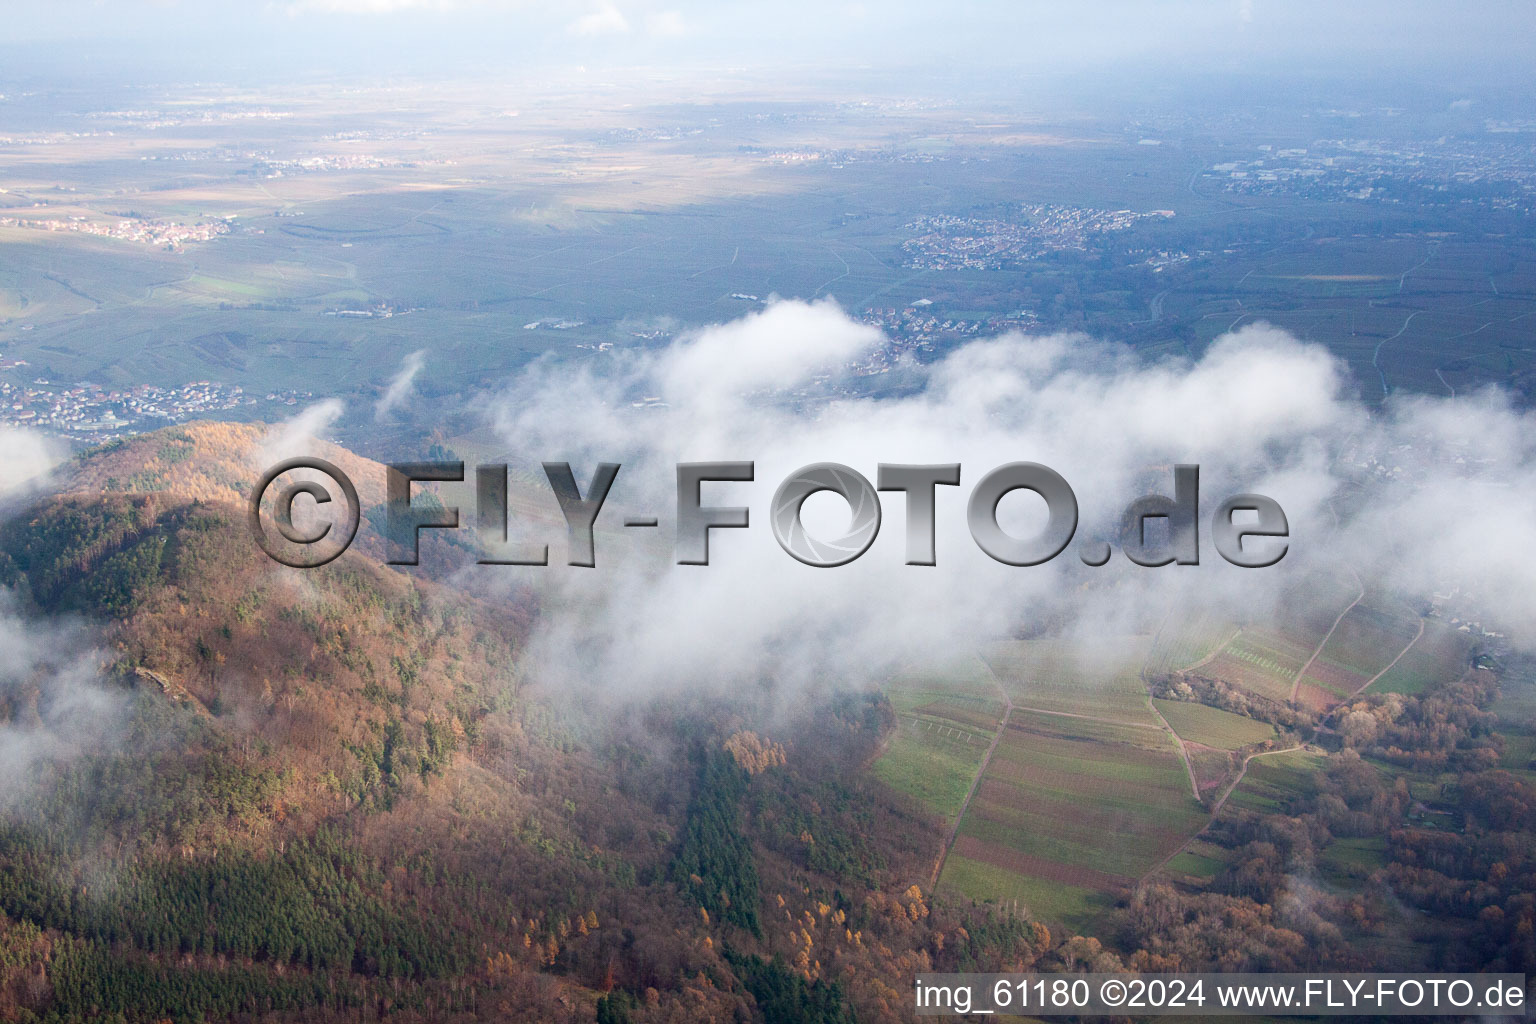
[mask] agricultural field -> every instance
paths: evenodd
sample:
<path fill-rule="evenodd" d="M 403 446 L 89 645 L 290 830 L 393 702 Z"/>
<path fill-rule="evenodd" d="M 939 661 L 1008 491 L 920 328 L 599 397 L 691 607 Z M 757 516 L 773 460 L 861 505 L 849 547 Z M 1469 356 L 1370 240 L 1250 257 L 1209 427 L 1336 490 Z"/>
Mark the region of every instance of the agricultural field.
<path fill-rule="evenodd" d="M 1191 774 L 1202 801 L 1211 801 L 1236 771 L 1236 760 L 1230 751 L 1185 742 L 1184 754 L 1188 761 Z"/>
<path fill-rule="evenodd" d="M 1360 884 L 1374 871 L 1386 866 L 1386 839 L 1380 836 L 1334 838 L 1321 852 L 1319 862 L 1327 879 L 1338 885 L 1351 886 Z"/>
<path fill-rule="evenodd" d="M 979 767 L 992 734 L 977 733 L 971 740 L 963 740 L 932 724 L 903 720 L 896 734 L 892 736 L 888 747 L 872 766 L 874 775 L 889 786 L 912 797 L 947 824 L 953 824 L 972 780 Z"/>
<path fill-rule="evenodd" d="M 1172 618 L 1157 631 L 1146 664 L 1146 672 L 1153 677 L 1190 668 L 1210 656 L 1236 632 L 1234 626 L 1207 610 L 1202 610 L 1191 615 Z"/>
<path fill-rule="evenodd" d="M 967 656 L 941 668 L 908 671 L 896 675 L 885 688 L 894 709 L 900 716 L 929 719 L 957 726 L 969 726 L 991 730 L 1000 722 L 1004 709 L 1002 691 L 987 665 L 977 656 Z"/>
<path fill-rule="evenodd" d="M 1313 651 L 1303 639 L 1271 629 L 1250 626 L 1244 628 L 1231 640 L 1200 670 L 1201 674 L 1216 678 L 1271 700 L 1283 702 L 1289 699 L 1294 679 Z"/>
<path fill-rule="evenodd" d="M 1324 691 L 1336 699 L 1349 697 L 1362 689 L 1379 673 L 1388 667 L 1419 633 L 1420 618 L 1394 602 L 1367 599 L 1351 608 L 1331 634 L 1302 679 L 1303 692 L 1310 688 Z"/>
<path fill-rule="evenodd" d="M 1360 583 L 1350 573 L 1317 573 L 1308 574 L 1305 580 L 1289 590 L 1281 602 L 1274 617 L 1276 629 L 1295 638 L 1310 650 L 1322 642 L 1340 614 L 1362 595 Z"/>
<path fill-rule="evenodd" d="M 963 855 L 958 846 L 946 861 L 940 887 L 966 898 L 988 900 L 1026 910 L 1041 919 L 1065 927 L 1072 933 L 1088 933 L 1100 916 L 1114 906 L 1113 892 L 1080 885 L 1065 884 L 1040 876 L 1025 874 Z"/>
<path fill-rule="evenodd" d="M 1198 703 L 1154 699 L 1154 705 L 1182 740 L 1228 751 L 1274 739 L 1277 735 L 1275 728 L 1270 724 Z"/>
<path fill-rule="evenodd" d="M 1536 784 L 1536 733 L 1507 731 L 1503 733 L 1505 743 L 1500 760 L 1500 767 L 1515 774 L 1529 783 Z"/>
<path fill-rule="evenodd" d="M 1165 865 L 1164 870 L 1171 875 L 1190 877 L 1204 881 L 1215 877 L 1231 858 L 1231 851 L 1219 845 L 1197 838 Z"/>
<path fill-rule="evenodd" d="M 1495 242 L 1421 238 L 1369 239 L 1345 236 L 1271 247 L 1264 253 L 1220 267 L 1195 267 L 1189 277 L 1205 282 L 1217 295 L 1238 295 L 1242 301 L 1196 301 L 1192 295 L 1171 295 L 1164 306 L 1191 320 L 1201 342 L 1242 324 L 1260 320 L 1308 337 L 1328 338 L 1329 347 L 1350 365 L 1367 397 L 1378 399 L 1396 389 L 1445 394 L 1472 387 L 1484 374 L 1519 375 L 1519 364 L 1507 357 L 1530 310 L 1524 293 L 1533 271 L 1529 258 Z M 1448 356 L 1444 338 L 1457 338 L 1455 357 Z"/>
<path fill-rule="evenodd" d="M 989 670 L 979 659 L 970 658 L 938 672 L 901 675 L 888 684 L 887 694 L 898 717 L 898 728 L 873 767 L 874 774 L 888 785 L 912 797 L 948 824 L 953 824 L 1004 712 L 999 689 Z"/>
<path fill-rule="evenodd" d="M 1271 623 L 1245 625 L 1200 666 L 1199 672 L 1278 703 L 1290 700 L 1294 688 L 1300 701 L 1318 708 L 1326 707 L 1363 686 L 1411 640 L 1417 628 L 1417 617 L 1384 601 L 1380 610 L 1361 603 L 1359 586 L 1351 577 L 1316 573 L 1286 596 Z M 1391 652 L 1379 659 L 1379 650 Z M 1306 678 L 1297 679 L 1305 667 Z"/>
<path fill-rule="evenodd" d="M 981 654 L 1017 707 L 1085 718 L 1101 718 L 1120 723 L 1155 725 L 1156 720 L 1147 704 L 1146 686 L 1139 675 L 1151 642 L 1145 637 L 1107 639 L 1092 659 L 1068 645 L 1046 640 L 1007 641 L 989 644 Z"/>
<path fill-rule="evenodd" d="M 1371 693 L 1388 692 L 1418 695 L 1436 686 L 1456 680 L 1468 670 L 1472 643 L 1467 635 L 1459 632 L 1451 625 L 1435 619 L 1426 619 L 1423 634 L 1395 665 L 1368 688 Z"/>
<path fill-rule="evenodd" d="M 1506 727 L 1519 726 L 1521 731 L 1536 731 L 1536 660 L 1523 656 L 1518 656 L 1510 659 L 1501 672 L 1500 694 L 1492 709 Z"/>
<path fill-rule="evenodd" d="M 976 898 L 1018 899 L 1049 920 L 1077 926 L 1194 835 L 1206 822 L 1205 810 L 1193 799 L 1184 766 L 1168 733 L 1159 726 L 1093 720 L 1015 710 L 960 826 L 957 842 L 939 883 Z"/>
<path fill-rule="evenodd" d="M 1243 778 L 1227 800 L 1226 807 L 1274 813 L 1282 812 L 1295 793 L 1308 791 L 1314 784 L 1313 779 L 1321 769 L 1325 759 L 1323 755 L 1304 749 L 1264 755 L 1252 759 Z"/>

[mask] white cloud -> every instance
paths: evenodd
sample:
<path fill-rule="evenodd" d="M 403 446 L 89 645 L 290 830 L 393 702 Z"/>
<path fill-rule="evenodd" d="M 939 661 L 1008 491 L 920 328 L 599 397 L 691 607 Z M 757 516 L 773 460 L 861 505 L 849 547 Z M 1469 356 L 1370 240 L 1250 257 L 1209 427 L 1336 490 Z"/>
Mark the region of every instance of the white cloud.
<path fill-rule="evenodd" d="M 421 349 L 408 354 L 403 360 L 400 368 L 387 386 L 385 391 L 375 406 L 375 421 L 382 421 L 412 394 L 414 380 L 423 368 L 425 363 L 426 349 Z"/>
<path fill-rule="evenodd" d="M 315 440 L 338 420 L 344 411 L 344 403 L 334 398 L 320 401 L 307 407 L 291 418 L 270 428 L 255 453 L 256 467 L 262 470 L 283 459 L 312 453 Z"/>
<path fill-rule="evenodd" d="M 681 12 L 677 10 L 665 10 L 647 14 L 645 21 L 647 33 L 653 37 L 664 38 L 674 38 L 683 36 L 688 33 L 688 26 Z"/>
<path fill-rule="evenodd" d="M 0 808 L 10 809 L 24 803 L 38 779 L 34 773 L 59 760 L 112 748 L 120 737 L 127 708 L 123 695 L 103 685 L 100 677 L 103 655 L 89 647 L 76 624 L 44 623 L 23 618 L 16 611 L 12 592 L 0 589 L 0 704 L 8 704 L 15 713 L 0 723 L 0 777 L 7 781 L 0 789 Z"/>
<path fill-rule="evenodd" d="M 550 567 L 498 578 L 540 590 L 542 613 L 532 645 L 537 674 L 557 689 L 603 686 L 618 695 L 685 686 L 742 686 L 768 678 L 790 688 L 876 680 L 896 667 L 1043 624 L 1090 652 L 1108 636 L 1150 632 L 1170 613 L 1264 616 L 1311 572 L 1352 566 L 1373 579 L 1424 595 L 1454 579 L 1499 621 L 1536 622 L 1536 526 L 1512 511 L 1536 506 L 1536 422 L 1493 394 L 1474 401 L 1416 399 L 1374 416 L 1353 396 L 1344 367 L 1325 350 L 1260 324 L 1223 337 L 1200 360 L 1146 362 L 1128 350 L 1075 335 L 1035 338 L 1013 335 L 967 344 L 929 368 L 906 368 L 926 383 L 916 394 L 799 405 L 794 394 L 883 342 L 880 334 L 827 303 L 780 302 L 755 315 L 683 337 L 663 352 L 634 355 L 606 375 L 542 366 L 527 373 L 493 410 L 494 425 L 510 445 L 537 458 L 569 458 L 582 482 L 599 460 L 624 464 L 603 515 L 663 514 L 654 549 L 625 536 L 598 536 L 597 571 L 567 569 L 555 534 Z M 1201 565 L 1139 568 L 1117 553 L 1106 568 L 1086 568 L 1072 546 L 1047 565 L 1018 569 L 994 562 L 978 549 L 965 526 L 965 500 L 980 477 L 1002 463 L 1027 460 L 1053 467 L 1074 487 L 1080 509 L 1079 538 L 1117 535 L 1121 509 L 1142 493 L 1171 493 L 1173 463 L 1201 465 Z M 791 470 L 820 460 L 846 464 L 874 480 L 878 463 L 962 463 L 962 486 L 938 488 L 936 568 L 904 565 L 905 507 L 900 494 L 884 495 L 885 523 L 869 552 L 840 569 L 810 569 L 780 550 L 767 523 L 769 497 Z M 675 566 L 669 537 L 676 462 L 751 459 L 756 481 L 706 485 L 704 504 L 749 506 L 752 528 L 713 532 L 709 567 Z M 1291 522 L 1291 553 L 1273 569 L 1241 570 L 1222 561 L 1209 542 L 1210 517 L 1225 496 L 1250 490 L 1276 499 Z M 1405 469 L 1386 486 L 1364 479 L 1357 464 L 1367 450 Z M 1005 528 L 1024 535 L 1034 499 L 1019 494 L 999 507 Z M 1338 527 L 1330 506 L 1347 494 L 1360 510 Z M 834 532 L 847 514 L 840 512 L 806 521 L 812 532 Z M 639 395 L 658 396 L 666 407 L 634 408 Z"/>
<path fill-rule="evenodd" d="M 568 30 L 574 35 L 589 36 L 627 33 L 630 28 L 628 21 L 620 10 L 611 3 L 603 3 L 595 10 L 577 19 L 568 26 Z"/>
<path fill-rule="evenodd" d="M 0 450 L 6 453 L 0 460 L 0 499 L 19 496 L 34 492 L 45 486 L 52 472 L 68 455 L 63 443 L 36 432 L 20 428 L 0 427 Z"/>

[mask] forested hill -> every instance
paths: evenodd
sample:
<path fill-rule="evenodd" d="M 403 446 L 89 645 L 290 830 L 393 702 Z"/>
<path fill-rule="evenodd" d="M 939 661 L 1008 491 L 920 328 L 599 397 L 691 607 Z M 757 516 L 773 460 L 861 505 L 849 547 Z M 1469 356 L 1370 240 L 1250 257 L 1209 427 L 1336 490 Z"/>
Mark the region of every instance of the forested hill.
<path fill-rule="evenodd" d="M 894 722 L 879 695 L 841 695 L 773 727 L 755 706 L 676 702 L 580 716 L 551 702 L 519 659 L 530 605 L 486 602 L 383 565 L 364 543 L 321 570 L 287 570 L 265 558 L 247 536 L 242 504 L 259 435 L 253 427 L 205 424 L 161 431 L 85 456 L 61 475 L 61 487 L 0 523 L 0 579 L 8 657 L 0 673 L 0 727 L 9 779 L 0 804 L 0 1020 L 865 1021 L 902 1017 L 913 971 L 1027 967 L 1054 945 L 1049 932 L 1018 915 L 935 901 L 925 887 L 942 838 L 940 824 L 860 770 Z"/>
<path fill-rule="evenodd" d="M 869 1022 L 909 1019 L 912 977 L 921 970 L 1532 970 L 1536 936 L 1536 667 L 1483 655 L 1417 659 L 1414 692 L 1361 692 L 1324 712 L 1265 698 L 1209 657 L 1192 668 L 1128 675 L 1128 700 L 1190 733 L 1188 763 L 1163 751 L 1177 812 L 1129 805 L 1119 789 L 1145 778 L 1158 728 L 1114 730 L 1080 712 L 1014 711 L 990 778 L 981 778 L 960 838 L 994 837 L 1105 857 L 1147 828 L 1185 844 L 1147 874 L 1116 881 L 1096 915 L 1073 918 L 1030 895 L 978 904 L 963 896 L 1052 866 L 1048 857 L 977 865 L 930 888 L 950 826 L 930 798 L 950 782 L 959 802 L 974 778 L 959 759 L 928 756 L 915 718 L 935 695 L 850 689 L 779 701 L 771 674 L 734 696 L 637 697 L 625 678 L 594 680 L 589 701 L 549 692 L 524 648 L 550 595 L 489 598 L 380 561 L 376 533 L 321 569 L 292 570 L 267 559 L 248 535 L 243 496 L 262 463 L 258 428 L 199 423 L 88 453 L 58 473 L 58 486 L 0 522 L 0 1021 L 290 1021 Z M 1208 807 L 1186 788 L 1213 764 L 1234 768 L 1230 786 Z M 1111 792 L 1071 794 L 1118 767 L 1117 756 L 1140 766 Z M 332 446 L 322 453 L 362 481 L 381 469 Z M 1062 699 L 1099 700 L 1110 690 L 1084 687 Z M 957 712 L 986 725 L 981 702 Z M 1017 809 L 1061 805 L 1057 818 Z"/>

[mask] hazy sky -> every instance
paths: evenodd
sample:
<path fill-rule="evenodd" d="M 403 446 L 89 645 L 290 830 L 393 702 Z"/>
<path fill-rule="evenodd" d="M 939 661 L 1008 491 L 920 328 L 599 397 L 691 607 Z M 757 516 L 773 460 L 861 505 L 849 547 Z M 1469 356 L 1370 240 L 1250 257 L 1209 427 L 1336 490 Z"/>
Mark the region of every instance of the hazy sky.
<path fill-rule="evenodd" d="M 773 3 L 714 0 L 54 0 L 4 4 L 7 62 L 14 72 L 144 66 L 169 79 L 177 71 L 281 72 L 285 73 L 514 71 L 547 64 L 757 67 L 816 65 L 859 71 L 926 66 L 938 71 L 999 68 L 1014 72 L 1094 71 L 1136 64 L 1220 70 L 1303 68 L 1340 71 L 1381 67 L 1475 77 L 1522 74 L 1536 37 L 1536 5 L 1512 0 L 1335 3 L 1316 0 L 1273 0 L 1032 2 L 1028 0 L 782 0 Z"/>

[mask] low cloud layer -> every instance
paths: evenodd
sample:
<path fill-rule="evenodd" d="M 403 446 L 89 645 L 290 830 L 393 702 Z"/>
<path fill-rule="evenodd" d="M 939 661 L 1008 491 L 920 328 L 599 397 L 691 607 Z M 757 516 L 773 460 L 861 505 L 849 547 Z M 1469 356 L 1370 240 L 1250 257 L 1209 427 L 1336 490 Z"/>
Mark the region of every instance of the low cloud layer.
<path fill-rule="evenodd" d="M 26 618 L 21 614 L 11 591 L 0 587 L 0 781 L 0 810 L 19 806 L 33 790 L 37 769 L 51 762 L 106 748 L 115 740 L 124 717 L 122 697 L 100 682 L 101 657 L 74 624 Z M 6 427 L 0 433 L 0 510 L 23 502 L 47 488 L 69 452 L 65 444 L 44 434 Z"/>
<path fill-rule="evenodd" d="M 11 593 L 0 589 L 0 780 L 0 810 L 23 805 L 39 780 L 38 770 L 58 761 L 111 748 L 118 739 L 127 714 L 125 696 L 100 681 L 101 653 L 83 643 L 79 630 L 67 624 L 26 619 L 17 613 Z"/>
<path fill-rule="evenodd" d="M 383 421 L 413 395 L 414 381 L 425 365 L 426 349 L 421 349 L 410 353 L 402 361 L 401 366 L 388 385 L 375 407 L 375 420 Z"/>
<path fill-rule="evenodd" d="M 340 418 L 345 410 L 344 404 L 338 399 L 326 399 L 308 406 L 291 418 L 271 427 L 266 434 L 258 450 L 254 452 L 253 465 L 262 471 L 280 460 L 314 453 L 316 439 L 322 437 Z"/>
<path fill-rule="evenodd" d="M 20 428 L 0 427 L 0 450 L 6 454 L 0 460 L 0 502 L 37 492 L 46 486 L 54 469 L 67 458 L 67 447 L 60 442 L 41 434 Z"/>
<path fill-rule="evenodd" d="M 1496 390 L 1454 400 L 1405 397 L 1374 413 L 1358 400 L 1344 366 L 1325 350 L 1261 324 L 1221 338 L 1198 360 L 1145 361 L 1126 349 L 1075 335 L 1002 337 L 965 344 L 934 365 L 867 377 L 858 369 L 885 339 L 829 303 L 779 302 L 754 315 L 685 337 L 660 353 L 617 353 L 611 363 L 579 371 L 548 365 L 528 372 L 491 411 L 510 447 L 534 460 L 570 460 L 583 488 L 600 460 L 624 464 L 600 521 L 615 526 L 626 512 L 660 514 L 658 532 L 599 530 L 596 569 L 567 568 L 557 535 L 549 568 L 508 571 L 542 593 L 534 672 L 556 686 L 599 686 L 637 694 L 685 686 L 734 686 L 768 676 L 788 686 L 868 681 L 908 664 L 964 655 L 989 638 L 1041 630 L 1078 641 L 1086 656 L 1108 636 L 1150 632 L 1169 617 L 1209 610 L 1224 616 L 1263 616 L 1312 572 L 1354 569 L 1378 587 L 1421 597 L 1454 589 L 1485 622 L 1507 626 L 1536 619 L 1536 522 L 1536 424 Z M 937 488 L 937 567 L 906 566 L 904 496 L 884 494 L 884 524 L 873 546 L 858 561 L 832 570 L 802 566 L 778 547 L 768 523 L 772 492 L 791 471 L 813 462 L 841 462 L 875 481 L 878 463 L 962 463 L 961 486 Z M 1024 569 L 1001 565 L 977 549 L 965 526 L 966 499 L 984 473 L 1014 460 L 1043 463 L 1064 475 L 1082 511 L 1076 540 L 1051 563 Z M 1077 558 L 1078 539 L 1117 536 L 1122 509 L 1142 493 L 1172 493 L 1174 463 L 1201 466 L 1201 565 L 1143 568 L 1118 553 L 1101 569 Z M 756 482 L 705 484 L 704 504 L 751 507 L 750 529 L 713 531 L 707 568 L 671 564 L 676 462 L 754 460 Z M 1290 553 L 1273 569 L 1242 569 L 1223 562 L 1210 542 L 1210 517 L 1225 496 L 1254 491 L 1278 500 L 1290 521 Z M 1001 525 L 1022 537 L 1040 529 L 1044 503 L 1018 491 L 999 505 Z M 805 520 L 811 531 L 836 536 L 847 522 L 846 506 L 826 494 L 807 501 Z M 901 374 L 921 387 L 881 398 L 883 384 Z"/>

